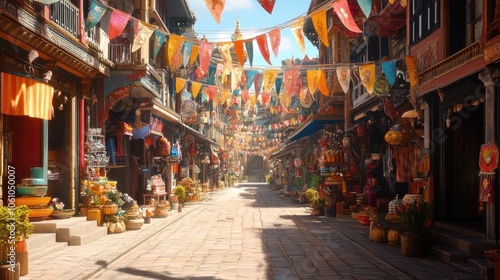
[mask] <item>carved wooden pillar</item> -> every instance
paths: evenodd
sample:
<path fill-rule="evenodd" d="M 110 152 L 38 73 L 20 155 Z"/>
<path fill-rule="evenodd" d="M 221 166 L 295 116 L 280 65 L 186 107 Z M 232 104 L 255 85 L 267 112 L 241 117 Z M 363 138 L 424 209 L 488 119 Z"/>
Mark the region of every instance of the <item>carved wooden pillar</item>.
<path fill-rule="evenodd" d="M 485 89 L 485 100 L 484 105 L 485 115 L 484 119 L 485 125 L 485 143 L 494 143 L 495 141 L 495 85 L 493 81 L 492 74 L 487 67 L 485 70 L 479 73 L 478 78 L 483 82 Z M 486 232 L 486 236 L 485 236 L 487 240 L 495 240 L 496 236 L 495 227 L 495 206 L 497 202 L 491 204 L 486 204 L 485 210 Z"/>

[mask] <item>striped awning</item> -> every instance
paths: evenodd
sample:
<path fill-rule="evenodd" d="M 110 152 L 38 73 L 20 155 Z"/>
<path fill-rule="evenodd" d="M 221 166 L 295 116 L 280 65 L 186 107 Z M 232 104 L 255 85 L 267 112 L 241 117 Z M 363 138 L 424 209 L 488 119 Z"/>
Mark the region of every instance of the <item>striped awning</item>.
<path fill-rule="evenodd" d="M 52 100 L 54 91 L 53 87 L 42 82 L 30 78 L 18 76 L 6 73 L 1 73 L 1 103 L 1 112 L 8 115 L 29 116 L 34 118 L 38 118 L 48 120 L 52 120 Z"/>

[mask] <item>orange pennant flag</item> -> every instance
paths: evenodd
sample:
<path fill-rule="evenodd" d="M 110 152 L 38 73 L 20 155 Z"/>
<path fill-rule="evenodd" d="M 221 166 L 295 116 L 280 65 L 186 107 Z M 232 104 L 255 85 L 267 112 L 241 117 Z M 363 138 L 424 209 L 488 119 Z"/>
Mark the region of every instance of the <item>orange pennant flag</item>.
<path fill-rule="evenodd" d="M 268 47 L 267 37 L 266 34 L 263 34 L 256 37 L 256 40 L 258 44 L 259 49 L 264 59 L 271 65 L 273 64 L 270 61 L 270 55 Z"/>
<path fill-rule="evenodd" d="M 296 41 L 298 44 L 301 50 L 304 54 L 306 53 L 305 48 L 305 43 L 303 29 L 305 19 L 304 17 L 300 17 L 291 25 L 291 29 Z"/>
<path fill-rule="evenodd" d="M 368 93 L 371 94 L 373 93 L 375 80 L 375 64 L 373 63 L 369 63 L 371 64 L 360 65 L 359 68 L 360 77 L 363 85 Z"/>
<path fill-rule="evenodd" d="M 280 29 L 278 28 L 276 28 L 271 31 L 268 34 L 270 41 L 271 47 L 276 58 L 278 55 L 278 53 L 281 40 Z"/>
<path fill-rule="evenodd" d="M 418 67 L 417 58 L 416 56 L 411 56 L 409 55 L 405 57 L 405 60 L 407 67 L 408 74 L 410 78 L 410 86 L 412 86 L 412 87 L 417 85 L 419 81 Z"/>
<path fill-rule="evenodd" d="M 207 7 L 217 23 L 219 24 L 220 22 L 220 17 L 225 5 L 225 0 L 204 0 L 205 3 Z"/>
<path fill-rule="evenodd" d="M 198 94 L 199 93 L 202 86 L 202 83 L 198 82 L 196 82 L 192 81 L 191 84 L 191 91 L 193 95 L 194 98 L 197 98 Z"/>
<path fill-rule="evenodd" d="M 176 78 L 176 84 L 175 82 L 176 89 L 176 93 L 180 93 L 181 90 L 185 87 L 187 80 L 182 78 Z"/>
<path fill-rule="evenodd" d="M 322 10 L 313 14 L 312 17 L 313 24 L 316 31 L 323 44 L 327 47 L 329 47 L 328 30 L 326 12 L 326 10 Z"/>
<path fill-rule="evenodd" d="M 271 90 L 275 83 L 276 79 L 278 75 L 278 70 L 265 70 L 264 72 L 263 91 L 268 92 Z"/>
<path fill-rule="evenodd" d="M 242 40 L 238 40 L 234 42 L 233 43 L 235 52 L 239 61 L 240 65 L 244 65 L 245 60 L 245 56 L 244 45 Z"/>
<path fill-rule="evenodd" d="M 316 81 L 318 88 L 323 95 L 325 96 L 329 96 L 329 90 L 327 85 L 326 76 L 325 72 L 324 71 L 320 69 L 317 74 L 317 81 Z"/>
<path fill-rule="evenodd" d="M 190 57 L 189 64 L 194 64 L 195 61 L 198 56 L 199 52 L 199 45 L 193 45 L 192 48 Z"/>
<path fill-rule="evenodd" d="M 314 94 L 317 88 L 317 70 L 307 70 L 307 83 L 309 91 L 312 94 Z"/>
<path fill-rule="evenodd" d="M 169 37 L 168 43 L 168 47 L 165 49 L 166 51 L 167 62 L 169 66 L 174 63 L 173 62 L 174 58 L 177 57 L 181 56 L 181 50 L 185 39 L 181 36 L 174 34 L 170 34 Z M 182 63 L 182 58 L 181 61 Z"/>

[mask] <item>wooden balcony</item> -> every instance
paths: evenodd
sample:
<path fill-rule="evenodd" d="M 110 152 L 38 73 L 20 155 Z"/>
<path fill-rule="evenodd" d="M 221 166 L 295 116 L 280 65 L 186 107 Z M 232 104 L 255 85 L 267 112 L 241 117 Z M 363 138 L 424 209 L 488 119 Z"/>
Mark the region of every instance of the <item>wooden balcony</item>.
<path fill-rule="evenodd" d="M 71 34 L 77 38 L 79 38 L 80 34 L 79 13 L 79 8 L 74 5 L 68 0 L 61 0 L 57 2 L 49 5 L 49 17 L 52 21 Z"/>

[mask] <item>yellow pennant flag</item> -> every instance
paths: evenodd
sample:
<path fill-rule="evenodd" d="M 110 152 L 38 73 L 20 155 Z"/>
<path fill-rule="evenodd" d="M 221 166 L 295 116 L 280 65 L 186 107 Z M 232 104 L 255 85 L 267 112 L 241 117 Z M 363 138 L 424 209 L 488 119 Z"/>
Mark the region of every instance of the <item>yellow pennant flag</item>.
<path fill-rule="evenodd" d="M 314 13 L 312 16 L 312 19 L 314 27 L 317 33 L 323 44 L 327 47 L 329 47 L 328 32 L 326 10 L 325 10 Z"/>
<path fill-rule="evenodd" d="M 409 55 L 405 57 L 405 61 L 407 66 L 407 70 L 410 78 L 410 86 L 414 87 L 415 86 L 417 85 L 419 81 L 418 68 L 417 57 L 415 56 L 409 56 Z"/>
<path fill-rule="evenodd" d="M 226 103 L 228 98 L 229 98 L 230 90 L 228 89 L 224 89 L 221 93 L 221 98 L 222 104 L 225 104 Z"/>
<path fill-rule="evenodd" d="M 231 72 L 231 91 L 233 91 L 236 89 L 240 89 L 240 84 L 244 70 L 241 66 L 236 66 L 238 67 L 234 67 Z"/>
<path fill-rule="evenodd" d="M 199 45 L 194 45 L 193 44 L 191 53 L 190 57 L 189 64 L 194 64 L 195 61 L 198 56 L 199 52 Z"/>
<path fill-rule="evenodd" d="M 295 39 L 297 42 L 302 52 L 305 54 L 305 45 L 303 29 L 304 24 L 305 20 L 304 16 L 297 18 L 297 20 L 291 25 L 291 29 Z"/>
<path fill-rule="evenodd" d="M 176 89 L 176 93 L 180 93 L 181 90 L 185 87 L 187 80 L 182 78 L 176 78 L 176 85 L 175 83 Z"/>
<path fill-rule="evenodd" d="M 170 34 L 169 37 L 168 43 L 168 47 L 166 48 L 166 52 L 167 62 L 169 66 L 173 63 L 173 58 L 181 56 L 181 50 L 185 39 L 181 36 L 173 34 Z"/>
<path fill-rule="evenodd" d="M 193 81 L 191 84 L 191 90 L 194 98 L 197 98 L 199 92 L 202 86 L 202 83 L 196 82 Z"/>
<path fill-rule="evenodd" d="M 314 94 L 317 88 L 317 76 L 318 70 L 314 70 L 310 69 L 311 70 L 307 70 L 307 85 L 310 93 L 313 94 Z"/>
<path fill-rule="evenodd" d="M 372 94 L 374 89 L 375 77 L 375 66 L 374 62 L 369 64 L 361 65 L 359 67 L 360 76 L 362 83 L 369 94 Z"/>
<path fill-rule="evenodd" d="M 271 92 L 270 91 L 274 85 L 277 77 L 278 75 L 278 70 L 265 70 L 264 72 L 263 87 L 263 91 L 267 92 Z"/>
<path fill-rule="evenodd" d="M 317 75 L 317 79 L 316 83 L 321 93 L 325 96 L 329 96 L 329 90 L 327 85 L 326 76 L 326 75 L 323 70 L 319 69 Z"/>
<path fill-rule="evenodd" d="M 220 103 L 221 99 L 221 95 L 219 92 L 215 94 L 213 100 L 212 98 L 212 103 L 213 107 L 215 107 Z"/>
<path fill-rule="evenodd" d="M 136 30 L 131 49 L 132 53 L 136 51 L 143 46 L 146 41 L 148 41 L 151 36 L 155 30 L 155 26 L 146 23 L 139 20 L 134 20 L 134 27 Z"/>

